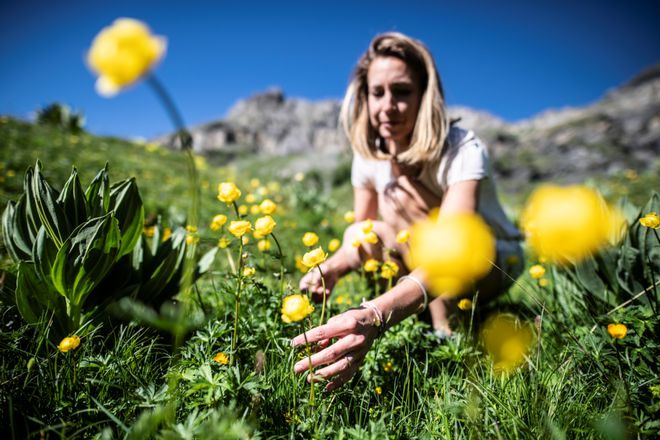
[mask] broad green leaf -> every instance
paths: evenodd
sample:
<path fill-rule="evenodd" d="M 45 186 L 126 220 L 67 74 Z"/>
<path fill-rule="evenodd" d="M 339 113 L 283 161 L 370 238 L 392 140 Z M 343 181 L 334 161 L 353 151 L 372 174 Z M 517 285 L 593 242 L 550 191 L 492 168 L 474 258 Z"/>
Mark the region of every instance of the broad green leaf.
<path fill-rule="evenodd" d="M 31 193 L 27 196 L 33 198 L 30 203 L 34 208 L 41 222 L 45 227 L 48 233 L 59 247 L 69 235 L 70 229 L 63 209 L 57 202 L 59 194 L 43 177 L 41 173 L 41 164 L 38 160 L 30 183 Z"/>
<path fill-rule="evenodd" d="M 31 240 L 25 217 L 25 198 L 23 194 L 17 203 L 9 201 L 2 217 L 2 234 L 4 243 L 12 260 L 16 263 L 31 260 Z"/>
<path fill-rule="evenodd" d="M 55 260 L 51 273 L 54 285 L 61 294 L 68 298 L 70 302 L 76 305 L 81 305 L 86 297 L 98 283 L 102 281 L 117 259 L 120 243 L 120 235 L 117 221 L 111 212 L 102 217 L 92 219 L 76 228 L 60 249 Z"/>
<path fill-rule="evenodd" d="M 589 292 L 592 297 L 605 302 L 610 305 L 615 305 L 616 302 L 614 298 L 607 294 L 607 288 L 601 279 L 598 273 L 598 267 L 594 258 L 590 257 L 585 259 L 579 264 L 575 268 L 577 278 L 584 288 Z"/>
<path fill-rule="evenodd" d="M 205 273 L 209 270 L 215 259 L 216 254 L 219 248 L 214 246 L 212 249 L 205 253 L 199 261 L 197 265 L 197 275 L 201 275 Z"/>
<path fill-rule="evenodd" d="M 110 200 L 109 199 L 109 188 L 108 163 L 106 163 L 103 169 L 100 170 L 89 185 L 85 193 L 88 209 L 88 214 L 92 217 L 99 217 L 108 213 Z"/>
<path fill-rule="evenodd" d="M 134 178 L 131 178 L 113 186 L 110 193 L 110 209 L 114 211 L 114 215 L 118 221 L 119 227 L 121 234 L 121 243 L 120 256 L 126 255 L 132 251 L 143 232 L 144 216 L 143 204 Z"/>
<path fill-rule="evenodd" d="M 51 271 L 57 256 L 58 250 L 54 242 L 46 232 L 44 227 L 40 228 L 32 253 L 34 258 L 35 268 L 38 274 L 42 279 L 45 282 L 51 283 Z"/>
<path fill-rule="evenodd" d="M 70 176 L 63 188 L 57 201 L 62 207 L 64 211 L 71 229 L 73 229 L 87 220 L 87 205 L 85 195 L 82 189 L 76 168 L 74 167 Z"/>
<path fill-rule="evenodd" d="M 66 306 L 63 298 L 56 292 L 51 284 L 45 282 L 38 276 L 34 264 L 27 262 L 21 262 L 19 266 L 16 289 L 16 302 L 19 312 L 25 320 L 32 323 L 37 321 L 44 311 L 53 311 L 58 317 L 63 318 L 66 314 Z"/>
<path fill-rule="evenodd" d="M 33 242 L 42 223 L 37 211 L 37 208 L 34 202 L 36 197 L 34 193 L 32 183 L 34 176 L 34 172 L 31 166 L 26 172 L 23 185 L 24 186 L 25 208 L 25 216 L 27 225 L 31 240 Z"/>
<path fill-rule="evenodd" d="M 142 301 L 151 302 L 158 298 L 163 291 L 180 269 L 184 258 L 186 249 L 185 242 L 186 233 L 182 228 L 173 233 L 171 240 L 171 244 L 166 242 L 159 250 L 153 259 L 155 267 L 145 268 L 149 278 L 144 281 L 139 293 L 139 297 Z"/>

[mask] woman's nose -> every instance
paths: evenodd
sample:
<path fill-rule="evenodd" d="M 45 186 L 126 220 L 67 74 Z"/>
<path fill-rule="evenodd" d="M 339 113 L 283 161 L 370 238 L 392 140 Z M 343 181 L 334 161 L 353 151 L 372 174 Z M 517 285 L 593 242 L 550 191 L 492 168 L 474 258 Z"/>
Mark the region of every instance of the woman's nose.
<path fill-rule="evenodd" d="M 396 111 L 397 107 L 397 103 L 395 98 L 393 94 L 387 92 L 384 98 L 385 100 L 385 106 L 384 104 L 385 111 L 390 112 Z"/>

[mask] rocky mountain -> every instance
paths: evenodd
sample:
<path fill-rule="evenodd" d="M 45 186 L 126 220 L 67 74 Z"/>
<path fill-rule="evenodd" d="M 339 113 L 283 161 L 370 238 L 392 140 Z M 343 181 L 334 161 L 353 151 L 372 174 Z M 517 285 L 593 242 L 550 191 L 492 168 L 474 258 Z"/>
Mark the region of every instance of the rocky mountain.
<path fill-rule="evenodd" d="M 600 100 L 589 106 L 546 111 L 530 119 L 514 123 L 508 123 L 493 115 L 466 107 L 449 107 L 451 118 L 460 118 L 460 125 L 474 130 L 489 145 L 495 173 L 501 178 L 514 182 L 552 179 L 565 182 L 579 181 L 596 174 L 602 175 L 629 168 L 638 170 L 657 169 L 660 149 L 660 64 L 644 71 L 627 83 L 610 91 Z M 278 155 L 297 153 L 314 153 L 313 157 L 333 158 L 349 148 L 338 122 L 340 102 L 335 100 L 310 101 L 302 99 L 287 99 L 280 89 L 272 89 L 237 103 L 230 111 L 227 119 L 206 123 L 191 129 L 195 151 L 200 154 L 222 154 L 228 158 L 243 153 Z M 169 135 L 154 140 L 164 145 L 175 146 L 174 137 Z M 310 168 L 319 166 L 318 160 L 310 160 L 306 166 Z"/>

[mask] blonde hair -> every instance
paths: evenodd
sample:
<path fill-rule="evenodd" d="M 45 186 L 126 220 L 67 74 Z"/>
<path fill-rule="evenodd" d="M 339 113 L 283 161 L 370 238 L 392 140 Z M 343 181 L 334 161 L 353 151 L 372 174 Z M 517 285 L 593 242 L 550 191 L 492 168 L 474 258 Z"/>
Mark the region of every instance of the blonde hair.
<path fill-rule="evenodd" d="M 411 138 L 409 149 L 397 156 L 397 161 L 412 164 L 440 159 L 449 128 L 449 122 L 446 109 L 442 84 L 431 53 L 424 44 L 401 33 L 391 32 L 377 35 L 370 44 L 368 49 L 360 58 L 344 97 L 340 113 L 340 121 L 355 152 L 369 159 L 384 159 L 392 157 L 379 149 L 377 144 L 378 136 L 376 131 L 369 121 L 367 102 L 368 96 L 367 74 L 372 61 L 379 57 L 396 57 L 405 62 L 413 72 L 417 74 L 421 88 L 422 96 L 416 122 Z"/>

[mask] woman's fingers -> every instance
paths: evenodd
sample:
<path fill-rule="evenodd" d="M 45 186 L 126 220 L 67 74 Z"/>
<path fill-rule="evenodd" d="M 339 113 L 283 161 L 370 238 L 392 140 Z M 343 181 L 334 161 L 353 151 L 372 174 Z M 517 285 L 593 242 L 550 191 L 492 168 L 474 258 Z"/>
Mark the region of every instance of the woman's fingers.
<path fill-rule="evenodd" d="M 318 378 L 326 380 L 336 375 L 345 373 L 353 369 L 354 373 L 364 360 L 366 353 L 363 349 L 359 351 L 349 353 L 342 357 L 336 362 L 314 372 L 314 379 Z M 308 381 L 311 379 L 308 375 Z M 354 370 L 353 367 L 357 367 Z"/>
<path fill-rule="evenodd" d="M 361 363 L 363 359 L 360 359 L 360 362 L 352 362 L 349 367 L 340 373 L 335 376 L 333 380 L 329 382 L 326 386 L 326 391 L 331 391 L 343 385 L 352 378 L 359 368 Z"/>
<path fill-rule="evenodd" d="M 312 355 L 311 360 L 312 367 L 333 363 L 346 356 L 346 354 L 361 346 L 365 338 L 361 335 L 349 335 L 342 338 L 334 344 Z M 310 368 L 310 359 L 303 359 L 294 365 L 294 372 L 299 373 Z"/>
<path fill-rule="evenodd" d="M 343 336 L 358 330 L 359 324 L 355 318 L 343 315 L 339 315 L 327 321 L 328 323 L 315 328 L 303 334 L 298 335 L 291 340 L 291 345 L 294 347 L 306 343 L 311 343 L 320 341 L 325 339 L 329 339 Z"/>

